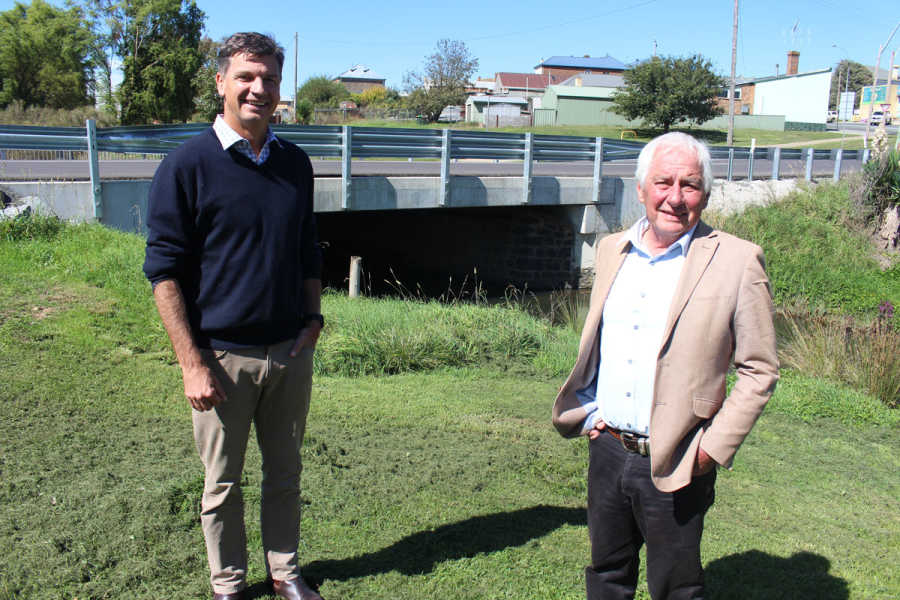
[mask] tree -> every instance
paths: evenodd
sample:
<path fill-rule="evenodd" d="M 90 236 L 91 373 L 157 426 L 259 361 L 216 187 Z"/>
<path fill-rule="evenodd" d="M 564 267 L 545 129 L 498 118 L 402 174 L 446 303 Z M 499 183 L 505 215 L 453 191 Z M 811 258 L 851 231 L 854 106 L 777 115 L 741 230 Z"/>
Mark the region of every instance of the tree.
<path fill-rule="evenodd" d="M 342 83 L 333 81 L 326 76 L 322 75 L 309 78 L 299 89 L 297 93 L 298 102 L 302 99 L 306 99 L 315 107 L 338 108 L 340 101 L 350 98 L 350 93 Z"/>
<path fill-rule="evenodd" d="M 118 107 L 112 80 L 114 69 L 114 53 L 117 37 L 121 32 L 120 24 L 116 21 L 111 7 L 115 4 L 115 0 L 83 0 L 83 6 L 91 33 L 90 55 L 94 74 L 94 94 L 104 113 L 111 117 L 118 118 Z"/>
<path fill-rule="evenodd" d="M 218 70 L 217 55 L 221 44 L 207 37 L 203 37 L 200 42 L 199 48 L 203 58 L 203 62 L 194 76 L 192 84 L 195 90 L 193 121 L 208 122 L 214 121 L 217 115 L 223 112 L 223 101 L 218 92 L 215 80 L 215 75 Z"/>
<path fill-rule="evenodd" d="M 74 7 L 64 10 L 51 6 L 42 0 L 34 0 L 29 7 L 17 2 L 13 9 L 0 13 L 0 107 L 4 107 L 17 99 L 25 105 L 70 109 L 91 103 L 92 65 L 89 57 L 92 36 L 80 8 Z"/>
<path fill-rule="evenodd" d="M 712 71 L 710 61 L 698 54 L 687 58 L 665 57 L 654 57 L 637 65 L 624 73 L 625 87 L 614 95 L 612 111 L 631 119 L 641 118 L 649 125 L 668 131 L 672 125 L 684 121 L 691 121 L 699 125 L 721 113 L 716 104 L 716 96 L 724 85 L 723 79 Z"/>
<path fill-rule="evenodd" d="M 456 105 L 461 104 L 464 100 L 464 93 L 451 89 L 433 87 L 427 90 L 423 88 L 418 88 L 414 90 L 407 96 L 406 101 L 407 106 L 419 116 L 430 122 L 436 122 L 445 107 L 449 105 Z"/>
<path fill-rule="evenodd" d="M 429 121 L 436 121 L 445 106 L 461 104 L 465 101 L 465 89 L 478 67 L 479 60 L 472 56 L 464 42 L 446 39 L 442 39 L 437 42 L 435 51 L 425 59 L 424 71 L 420 73 L 415 71 L 407 72 L 404 79 L 405 87 L 410 94 L 407 100 L 408 105 Z"/>
<path fill-rule="evenodd" d="M 829 101 L 829 108 L 833 110 L 837 109 L 839 98 L 839 92 L 843 93 L 845 89 L 850 92 L 856 92 L 854 108 L 858 108 L 860 103 L 861 95 L 860 91 L 862 87 L 871 86 L 873 79 L 873 75 L 870 69 L 863 65 L 857 62 L 846 60 L 842 60 L 832 72 Z M 849 64 L 849 84 L 847 83 L 848 71 Z"/>
<path fill-rule="evenodd" d="M 121 31 L 116 40 L 116 52 L 122 62 L 123 80 L 117 93 L 121 104 L 121 120 L 123 124 L 136 124 L 156 122 L 186 122 L 194 111 L 194 78 L 204 59 L 199 46 L 205 15 L 192 0 L 122 0 L 110 7 L 121 25 Z"/>

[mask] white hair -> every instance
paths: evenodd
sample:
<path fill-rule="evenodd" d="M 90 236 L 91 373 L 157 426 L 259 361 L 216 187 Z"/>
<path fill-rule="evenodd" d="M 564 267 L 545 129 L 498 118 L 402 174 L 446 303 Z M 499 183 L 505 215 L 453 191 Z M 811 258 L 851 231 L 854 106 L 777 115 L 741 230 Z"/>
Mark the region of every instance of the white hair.
<path fill-rule="evenodd" d="M 639 155 L 635 176 L 639 184 L 643 187 L 651 164 L 658 148 L 681 148 L 688 149 L 694 152 L 702 173 L 704 193 L 708 198 L 713 181 L 710 152 L 706 144 L 687 134 L 680 132 L 670 132 L 657 137 L 644 146 Z"/>

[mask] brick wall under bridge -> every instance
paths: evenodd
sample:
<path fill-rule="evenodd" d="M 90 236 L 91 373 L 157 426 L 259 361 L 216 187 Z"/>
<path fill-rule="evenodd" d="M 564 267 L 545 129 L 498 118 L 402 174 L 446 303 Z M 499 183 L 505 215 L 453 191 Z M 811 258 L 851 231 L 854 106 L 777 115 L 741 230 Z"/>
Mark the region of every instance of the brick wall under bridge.
<path fill-rule="evenodd" d="M 317 215 L 321 240 L 324 244 L 326 285 L 346 290 L 351 255 L 363 257 L 364 293 L 389 293 L 397 290 L 387 281 L 399 280 L 408 290 L 434 296 L 450 291 L 458 295 L 465 281 L 464 292 L 472 293 L 476 280 L 489 296 L 502 295 L 508 286 L 535 291 L 577 287 L 582 277 L 580 246 L 584 243 L 592 244 L 594 235 L 578 234 L 583 212 L 581 207 L 553 206 L 531 207 L 496 207 L 321 213 Z"/>

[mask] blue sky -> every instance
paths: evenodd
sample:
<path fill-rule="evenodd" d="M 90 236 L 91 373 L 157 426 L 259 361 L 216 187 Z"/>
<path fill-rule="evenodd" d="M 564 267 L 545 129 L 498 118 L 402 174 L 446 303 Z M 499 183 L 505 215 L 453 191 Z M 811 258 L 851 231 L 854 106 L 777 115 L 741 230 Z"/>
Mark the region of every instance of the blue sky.
<path fill-rule="evenodd" d="M 401 89 L 404 72 L 420 68 L 441 37 L 463 41 L 479 61 L 478 76 L 491 77 L 497 71 L 530 72 L 542 59 L 552 56 L 612 56 L 627 63 L 657 54 L 682 56 L 699 53 L 710 59 L 720 75 L 730 75 L 733 3 L 721 0 L 701 3 L 681 0 L 547 1 L 456 0 L 452 2 L 379 2 L 355 0 L 305 2 L 282 0 L 196 0 L 206 15 L 206 34 L 217 40 L 237 30 L 255 30 L 273 34 L 286 50 L 282 97 L 290 97 L 294 67 L 294 32 L 299 36 L 299 83 L 314 75 L 336 76 L 356 64 L 365 64 L 387 79 L 387 85 Z M 800 72 L 832 67 L 845 57 L 873 66 L 879 49 L 900 19 L 900 5 L 895 2 L 852 3 L 845 0 L 741 1 L 737 54 L 737 75 L 760 77 L 784 72 L 788 50 L 800 51 Z M 892 51 L 897 50 L 896 63 L 900 63 L 900 30 L 882 53 L 881 67 L 886 69 Z M 14 1 L 0 0 L 3 11 L 13 6 Z M 50 0 L 60 6 L 63 0 Z"/>

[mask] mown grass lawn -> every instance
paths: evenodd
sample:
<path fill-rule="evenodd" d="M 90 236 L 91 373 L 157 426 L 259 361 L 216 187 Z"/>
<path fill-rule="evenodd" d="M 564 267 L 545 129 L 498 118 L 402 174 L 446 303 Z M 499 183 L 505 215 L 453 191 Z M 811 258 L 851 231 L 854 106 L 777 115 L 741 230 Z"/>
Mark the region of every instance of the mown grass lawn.
<path fill-rule="evenodd" d="M 574 599 L 583 597 L 583 568 L 588 559 L 585 509 L 585 441 L 562 440 L 549 425 L 550 404 L 575 353 L 575 334 L 504 307 L 453 306 L 325 297 L 330 326 L 323 335 L 304 452 L 302 548 L 303 572 L 328 599 Z M 143 241 L 94 226 L 65 228 L 53 241 L 0 242 L 0 599 L 208 598 L 205 553 L 197 510 L 203 475 L 191 440 L 189 407 L 182 397 L 180 375 L 139 271 Z M 708 518 L 703 550 L 712 598 L 894 599 L 900 595 L 900 484 L 900 417 L 869 396 L 787 371 L 769 407 L 738 456 L 735 470 L 720 473 L 716 502 Z M 259 454 L 251 447 L 243 486 L 250 534 L 252 597 L 265 598 L 258 525 Z M 359 338 L 390 339 L 399 356 L 394 374 L 372 371 L 389 349 Z M 436 344 L 424 344 L 417 334 L 426 320 Z M 442 367 L 416 357 L 438 354 L 455 367 Z M 354 357 L 353 376 L 344 374 L 338 356 Z"/>

